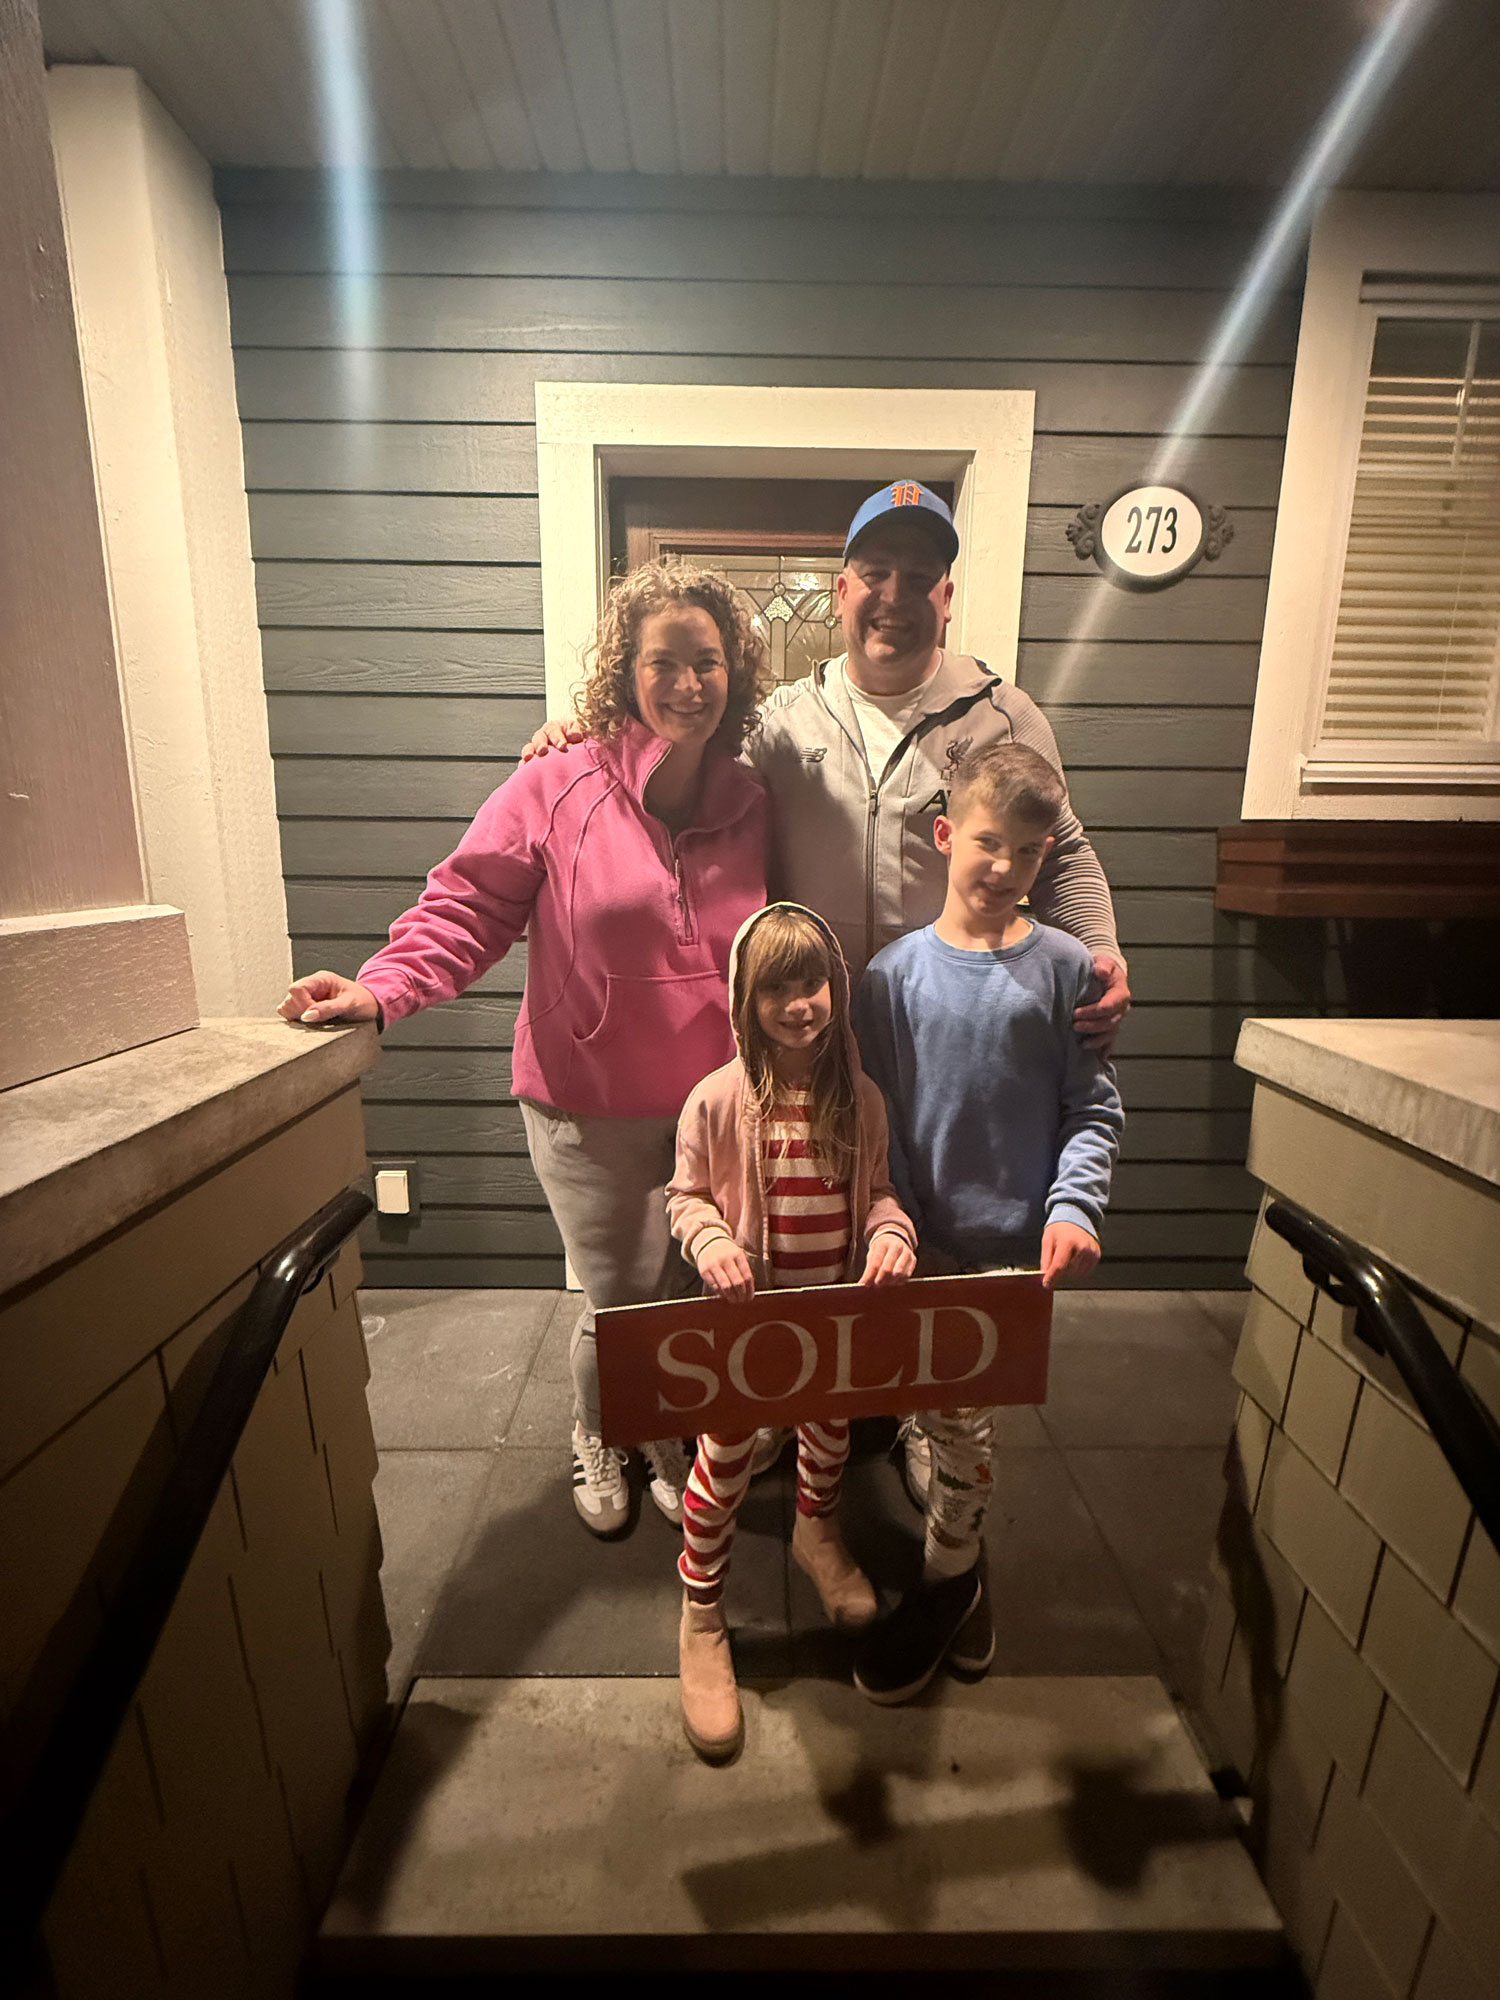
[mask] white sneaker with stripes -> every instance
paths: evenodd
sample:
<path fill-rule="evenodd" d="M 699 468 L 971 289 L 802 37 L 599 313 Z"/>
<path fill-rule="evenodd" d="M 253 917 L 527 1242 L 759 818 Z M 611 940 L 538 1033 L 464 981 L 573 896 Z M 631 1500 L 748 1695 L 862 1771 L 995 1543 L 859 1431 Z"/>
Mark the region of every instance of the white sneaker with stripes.
<path fill-rule="evenodd" d="M 586 1527 L 597 1536 L 606 1537 L 619 1533 L 628 1523 L 629 1501 L 624 1477 L 625 1453 L 605 1445 L 599 1435 L 586 1432 L 575 1422 L 572 1434 L 573 1462 L 573 1498 L 575 1507 Z"/>
<path fill-rule="evenodd" d="M 650 1473 L 649 1489 L 652 1500 L 664 1516 L 675 1526 L 681 1527 L 683 1518 L 683 1495 L 692 1467 L 692 1460 L 679 1439 L 667 1439 L 645 1444 L 642 1448 Z"/>

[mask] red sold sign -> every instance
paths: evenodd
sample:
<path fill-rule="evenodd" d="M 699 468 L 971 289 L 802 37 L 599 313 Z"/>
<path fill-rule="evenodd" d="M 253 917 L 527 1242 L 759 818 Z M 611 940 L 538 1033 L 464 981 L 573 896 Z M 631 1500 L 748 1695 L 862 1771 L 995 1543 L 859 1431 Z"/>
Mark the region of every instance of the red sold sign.
<path fill-rule="evenodd" d="M 604 1439 L 616 1446 L 708 1431 L 734 1436 L 767 1425 L 1045 1400 L 1052 1299 L 1035 1273 L 920 1279 L 885 1287 L 847 1285 L 775 1290 L 738 1303 L 699 1298 L 598 1312 L 597 1341 Z"/>

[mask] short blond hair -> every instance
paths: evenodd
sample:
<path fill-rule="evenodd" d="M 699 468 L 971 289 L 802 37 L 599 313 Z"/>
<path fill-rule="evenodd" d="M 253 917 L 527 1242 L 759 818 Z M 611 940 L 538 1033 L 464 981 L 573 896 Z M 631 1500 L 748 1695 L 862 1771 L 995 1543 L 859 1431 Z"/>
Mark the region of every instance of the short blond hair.
<path fill-rule="evenodd" d="M 954 822 L 977 805 L 997 814 L 1013 813 L 1028 823 L 1052 828 L 1067 802 L 1067 790 L 1061 774 L 1041 753 L 1012 741 L 985 745 L 962 758 L 948 786 L 947 817 Z"/>
<path fill-rule="evenodd" d="M 611 584 L 589 654 L 585 680 L 574 690 L 577 715 L 590 735 L 605 739 L 619 734 L 629 718 L 640 719 L 634 688 L 634 669 L 642 624 L 648 616 L 676 605 L 690 604 L 706 610 L 716 623 L 727 662 L 729 688 L 725 713 L 710 741 L 737 756 L 757 721 L 758 706 L 772 685 L 766 645 L 735 587 L 719 572 L 670 561 L 642 565 Z"/>

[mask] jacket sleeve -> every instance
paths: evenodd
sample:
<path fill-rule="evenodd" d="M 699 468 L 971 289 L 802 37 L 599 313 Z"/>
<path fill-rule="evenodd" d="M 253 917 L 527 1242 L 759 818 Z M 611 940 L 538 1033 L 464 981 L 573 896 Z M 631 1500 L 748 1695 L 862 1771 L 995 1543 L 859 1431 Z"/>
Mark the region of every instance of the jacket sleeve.
<path fill-rule="evenodd" d="M 710 1187 L 707 1103 L 701 1091 L 692 1092 L 678 1121 L 674 1175 L 666 1190 L 670 1229 L 696 1267 L 698 1249 L 718 1235 L 733 1240 L 732 1232 L 713 1199 Z"/>
<path fill-rule="evenodd" d="M 432 868 L 419 901 L 391 924 L 390 942 L 361 967 L 357 978 L 375 994 L 388 1022 L 460 995 L 488 968 L 499 961 L 524 932 L 545 876 L 544 845 L 551 814 L 540 794 L 533 766 L 524 766 L 490 796 L 452 854 Z"/>
<path fill-rule="evenodd" d="M 1090 950 L 1126 963 L 1118 943 L 1112 900 L 1106 878 L 1093 848 L 1069 802 L 1065 801 L 1053 830 L 1054 845 L 1033 886 L 1030 899 L 1040 921 L 1073 934 Z M 1015 741 L 1042 754 L 1065 778 L 1054 734 L 1041 709 L 1017 687 L 1006 687 L 1005 702 Z"/>
<path fill-rule="evenodd" d="M 1099 1238 L 1110 1188 L 1112 1172 L 1125 1122 L 1122 1103 L 1112 1066 L 1067 1029 L 1061 1036 L 1067 1060 L 1063 1084 L 1057 1167 L 1046 1200 L 1046 1222 L 1071 1222 Z M 1080 978 L 1074 1004 L 1082 1004 L 1097 988 L 1097 982 Z"/>
<path fill-rule="evenodd" d="M 884 1100 L 879 1089 L 868 1076 L 860 1078 L 860 1114 L 863 1137 L 871 1167 L 870 1206 L 863 1225 L 863 1236 L 867 1243 L 880 1230 L 890 1230 L 903 1236 L 915 1252 L 917 1245 L 917 1229 L 902 1206 L 891 1179 L 888 1157 L 888 1123 Z"/>

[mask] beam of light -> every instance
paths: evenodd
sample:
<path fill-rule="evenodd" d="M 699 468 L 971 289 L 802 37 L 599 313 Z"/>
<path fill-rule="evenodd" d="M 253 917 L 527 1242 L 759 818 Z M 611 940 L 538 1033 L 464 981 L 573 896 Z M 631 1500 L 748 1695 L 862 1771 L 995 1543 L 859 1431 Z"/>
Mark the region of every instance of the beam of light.
<path fill-rule="evenodd" d="M 1202 434 L 1229 384 L 1229 370 L 1242 359 L 1260 330 L 1294 260 L 1300 255 L 1316 214 L 1366 135 L 1381 104 L 1441 0 L 1393 0 L 1362 45 L 1322 115 L 1268 220 L 1162 437 L 1142 484 L 1172 484 L 1196 437 Z M 1088 595 L 1061 662 L 1051 701 L 1066 701 L 1087 649 L 1108 613 L 1115 587 L 1101 575 Z"/>
<path fill-rule="evenodd" d="M 343 411 L 348 418 L 364 415 L 371 409 L 378 336 L 377 213 L 373 177 L 374 156 L 367 68 L 357 0 L 307 0 L 314 56 L 314 69 L 328 196 L 336 324 Z"/>

